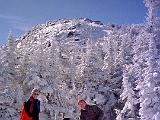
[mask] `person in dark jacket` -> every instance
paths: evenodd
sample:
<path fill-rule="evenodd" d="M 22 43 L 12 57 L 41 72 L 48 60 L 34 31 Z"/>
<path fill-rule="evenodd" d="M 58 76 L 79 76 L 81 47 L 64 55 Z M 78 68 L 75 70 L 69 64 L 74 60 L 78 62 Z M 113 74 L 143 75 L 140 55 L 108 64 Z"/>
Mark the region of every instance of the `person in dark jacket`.
<path fill-rule="evenodd" d="M 103 118 L 104 113 L 103 112 L 98 106 L 94 105 L 88 105 L 84 100 L 80 100 L 78 103 L 78 106 L 81 110 L 80 120 L 102 120 Z"/>
<path fill-rule="evenodd" d="M 34 120 L 39 120 L 40 106 L 40 102 L 37 98 L 39 94 L 40 93 L 38 89 L 33 89 L 31 93 L 31 97 L 27 100 L 29 101 L 24 102 L 24 108 L 29 117 L 33 118 L 31 119 Z"/>

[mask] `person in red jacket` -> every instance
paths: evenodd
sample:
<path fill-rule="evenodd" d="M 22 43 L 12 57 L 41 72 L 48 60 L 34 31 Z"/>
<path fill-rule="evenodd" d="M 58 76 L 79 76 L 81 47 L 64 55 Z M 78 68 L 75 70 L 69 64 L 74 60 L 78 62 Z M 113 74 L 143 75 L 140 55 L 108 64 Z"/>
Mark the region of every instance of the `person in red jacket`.
<path fill-rule="evenodd" d="M 40 102 L 37 98 L 40 92 L 38 89 L 33 89 L 31 93 L 31 95 L 29 99 L 27 100 L 29 101 L 24 102 L 23 107 L 22 105 L 22 110 L 20 120 L 39 120 L 40 106 Z"/>
<path fill-rule="evenodd" d="M 80 120 L 102 120 L 103 118 L 104 113 L 103 112 L 98 106 L 94 105 L 89 105 L 84 101 L 86 100 L 81 100 L 78 102 L 78 106 L 81 110 Z"/>

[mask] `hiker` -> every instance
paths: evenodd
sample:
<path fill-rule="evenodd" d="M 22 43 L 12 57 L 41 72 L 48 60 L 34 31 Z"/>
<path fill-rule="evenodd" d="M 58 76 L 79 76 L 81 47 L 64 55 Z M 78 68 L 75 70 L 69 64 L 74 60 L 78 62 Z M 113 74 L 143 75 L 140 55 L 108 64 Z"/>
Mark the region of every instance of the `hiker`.
<path fill-rule="evenodd" d="M 22 105 L 22 110 L 20 120 L 39 120 L 40 105 L 40 102 L 37 98 L 40 92 L 38 89 L 33 89 L 31 93 L 31 95 L 29 99 L 27 100 L 29 101 L 24 102 L 23 107 Z"/>
<path fill-rule="evenodd" d="M 78 106 L 81 110 L 80 120 L 102 120 L 104 112 L 103 114 L 103 112 L 98 106 L 94 105 L 89 105 L 84 101 L 86 100 L 79 100 L 78 105 Z"/>

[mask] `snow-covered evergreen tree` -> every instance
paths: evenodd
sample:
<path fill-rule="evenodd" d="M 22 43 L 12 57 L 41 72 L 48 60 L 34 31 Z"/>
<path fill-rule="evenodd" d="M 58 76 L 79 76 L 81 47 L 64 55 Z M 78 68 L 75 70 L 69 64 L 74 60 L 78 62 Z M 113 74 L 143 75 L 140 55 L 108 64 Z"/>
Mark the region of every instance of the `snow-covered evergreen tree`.
<path fill-rule="evenodd" d="M 6 45 L 4 45 L 3 49 L 1 55 L 2 53 L 1 60 L 1 66 L 2 64 L 1 72 L 0 76 L 3 81 L 1 81 L 1 89 L 2 89 L 0 93 L 0 100 L 1 102 L 0 107 L 1 109 L 0 114 L 1 118 L 8 119 L 17 119 L 17 118 L 19 114 L 18 112 L 17 114 L 17 110 L 19 110 L 22 101 L 21 96 L 19 98 L 20 93 L 22 93 L 22 91 L 16 91 L 18 90 L 17 85 L 19 84 L 18 77 L 18 63 L 16 47 L 16 42 L 13 38 L 12 33 L 10 32 L 8 37 L 8 41 Z"/>
<path fill-rule="evenodd" d="M 16 75 L 16 68 L 18 64 L 17 56 L 16 51 L 16 43 L 13 37 L 11 31 L 8 36 L 8 41 L 6 45 L 4 50 L 5 52 L 4 54 L 3 52 L 2 64 L 7 68 L 8 74 L 9 74 L 13 77 L 17 76 Z M 12 78 L 12 81 L 13 83 L 14 81 L 13 79 L 17 79 L 16 78 Z"/>
<path fill-rule="evenodd" d="M 160 1 L 158 0 L 144 0 L 145 5 L 148 9 L 148 18 L 147 19 L 149 23 L 153 24 L 155 22 L 157 14 L 160 9 Z"/>
<path fill-rule="evenodd" d="M 141 85 L 140 99 L 141 105 L 140 103 L 141 108 L 140 110 L 141 120 L 153 120 L 157 119 L 159 111 L 158 106 L 160 105 L 159 100 L 160 99 L 157 93 L 157 91 L 155 91 L 155 88 L 158 87 L 157 82 L 158 82 L 155 76 L 159 76 L 159 72 L 157 72 L 159 68 L 158 63 L 157 65 L 157 60 L 159 60 L 159 58 L 157 58 L 158 54 L 155 40 L 155 28 L 151 29 L 150 33 L 148 33 L 149 35 L 149 49 L 147 63 L 147 67 L 144 72 L 143 77 L 144 75 L 144 80 L 142 86 Z"/>
<path fill-rule="evenodd" d="M 144 48 L 140 50 L 142 54 L 136 57 L 139 58 L 141 57 L 141 59 L 137 59 L 137 64 L 138 62 L 141 68 L 140 69 L 141 76 L 140 74 L 139 76 L 139 80 L 137 81 L 138 85 L 137 87 L 140 91 L 139 90 L 140 98 L 140 108 L 139 113 L 141 117 L 140 119 L 143 120 L 154 120 L 159 119 L 158 116 L 159 109 L 157 109 L 157 106 L 159 106 L 159 98 L 156 91 L 154 91 L 157 85 L 157 79 L 155 80 L 154 74 L 157 70 L 159 67 L 157 63 L 157 60 L 159 60 L 158 53 L 158 43 L 159 45 L 158 38 L 155 36 L 158 36 L 159 32 L 157 30 L 158 24 L 155 22 L 157 22 L 156 13 L 157 12 L 159 8 L 160 2 L 155 0 L 146 0 L 145 3 L 149 10 L 148 18 L 147 19 L 148 23 L 146 24 L 145 33 L 144 31 L 145 38 L 144 36 L 143 40 L 141 36 L 141 41 L 143 41 L 145 44 L 140 48 Z M 156 75 L 157 75 L 159 76 L 160 75 L 156 73 Z M 154 106 L 156 103 L 156 107 Z"/>

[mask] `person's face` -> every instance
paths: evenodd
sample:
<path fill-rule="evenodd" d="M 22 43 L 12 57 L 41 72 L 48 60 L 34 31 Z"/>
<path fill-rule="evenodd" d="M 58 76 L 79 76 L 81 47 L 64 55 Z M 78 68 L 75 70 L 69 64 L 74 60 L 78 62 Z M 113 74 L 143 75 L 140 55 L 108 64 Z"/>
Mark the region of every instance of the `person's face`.
<path fill-rule="evenodd" d="M 86 105 L 87 104 L 83 101 L 82 101 L 78 103 L 78 107 L 81 109 L 85 109 Z"/>
<path fill-rule="evenodd" d="M 34 99 L 38 99 L 37 98 L 39 94 L 38 92 L 33 92 L 32 95 Z"/>

